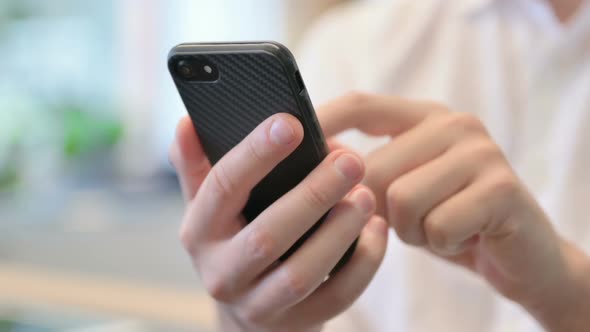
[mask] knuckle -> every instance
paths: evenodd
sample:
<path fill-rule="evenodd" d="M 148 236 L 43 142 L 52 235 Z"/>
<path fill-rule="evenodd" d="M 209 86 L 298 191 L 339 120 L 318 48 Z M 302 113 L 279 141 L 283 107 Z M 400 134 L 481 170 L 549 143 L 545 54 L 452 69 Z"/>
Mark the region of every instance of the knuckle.
<path fill-rule="evenodd" d="M 208 294 L 214 299 L 218 301 L 223 302 L 227 301 L 229 297 L 229 284 L 226 279 L 222 276 L 218 274 L 212 273 L 205 273 L 202 277 L 203 285 Z"/>
<path fill-rule="evenodd" d="M 252 139 L 247 139 L 245 143 L 247 150 L 248 155 L 254 160 L 259 163 L 264 162 L 265 158 L 265 156 L 264 152 L 262 148 L 266 142 L 265 140 L 263 144 L 256 142 Z"/>
<path fill-rule="evenodd" d="M 246 323 L 250 325 L 254 325 L 259 324 L 261 323 L 264 316 L 260 311 L 261 310 L 256 309 L 251 306 L 243 306 L 238 309 L 236 313 L 240 320 L 241 321 Z"/>
<path fill-rule="evenodd" d="M 195 241 L 193 241 L 192 235 L 189 230 L 185 223 L 180 227 L 178 234 L 179 239 L 182 245 L 185 250 L 191 257 L 192 258 L 194 258 L 196 254 L 195 245 Z"/>
<path fill-rule="evenodd" d="M 350 91 L 343 96 L 343 99 L 346 103 L 348 105 L 355 109 L 364 107 L 368 102 L 370 99 L 370 95 L 367 93 L 359 91 Z"/>
<path fill-rule="evenodd" d="M 488 162 L 497 159 L 502 158 L 502 153 L 499 147 L 491 140 L 485 139 L 485 140 L 474 142 L 471 148 L 468 152 L 472 157 L 474 157 L 478 160 Z"/>
<path fill-rule="evenodd" d="M 330 199 L 327 193 L 318 186 L 312 184 L 308 184 L 310 185 L 303 187 L 305 188 L 304 193 L 304 198 L 309 205 L 315 208 L 322 208 L 330 204 Z"/>
<path fill-rule="evenodd" d="M 497 195 L 504 197 L 513 197 L 520 189 L 520 184 L 517 178 L 511 171 L 507 170 L 502 170 L 495 173 L 491 184 L 491 192 Z"/>
<path fill-rule="evenodd" d="M 403 242 L 410 244 L 420 244 L 413 231 L 414 224 L 413 207 L 415 204 L 410 191 L 400 182 L 395 182 L 387 189 L 387 210 L 389 222 L 392 225 L 398 236 Z"/>
<path fill-rule="evenodd" d="M 428 110 L 432 116 L 439 116 L 444 114 L 448 114 L 450 111 L 446 105 L 442 103 L 434 101 L 426 101 L 422 104 L 424 104 L 424 108 Z"/>
<path fill-rule="evenodd" d="M 226 171 L 224 167 L 220 162 L 216 166 L 211 169 L 210 173 L 211 177 L 210 178 L 212 182 L 208 189 L 211 196 L 218 200 L 223 200 L 227 199 L 231 197 L 234 191 L 235 186 L 232 182 L 228 176 Z"/>
<path fill-rule="evenodd" d="M 250 305 L 243 305 L 236 310 L 236 314 L 239 320 L 249 325 L 259 325 L 265 322 L 268 315 L 267 313 L 254 307 Z"/>
<path fill-rule="evenodd" d="M 246 242 L 246 246 L 245 250 L 247 254 L 247 257 L 251 257 L 255 261 L 265 261 L 272 260 L 276 251 L 277 247 L 277 242 L 269 232 L 264 229 L 260 227 L 253 227 L 247 236 Z"/>
<path fill-rule="evenodd" d="M 448 114 L 448 120 L 447 125 L 455 130 L 459 129 L 465 132 L 486 132 L 485 128 L 480 119 L 474 115 L 470 113 L 460 112 L 457 112 Z"/>
<path fill-rule="evenodd" d="M 395 221 L 397 222 L 411 219 L 414 202 L 411 192 L 407 188 L 401 181 L 396 181 L 388 187 L 386 194 L 387 200 L 388 212 Z"/>
<path fill-rule="evenodd" d="M 444 221 L 439 217 L 435 215 L 428 215 L 424 221 L 424 228 L 427 239 L 430 246 L 434 250 L 439 252 L 444 251 L 448 244 L 448 238 L 446 230 Z"/>
<path fill-rule="evenodd" d="M 426 101 L 422 103 L 422 108 L 428 111 L 428 115 L 425 119 L 425 122 L 433 123 L 434 125 L 444 123 L 444 120 L 448 118 L 452 113 L 447 107 L 447 106 L 441 103 L 433 101 Z"/>
<path fill-rule="evenodd" d="M 282 280 L 283 288 L 286 292 L 287 297 L 293 300 L 300 299 L 304 298 L 308 293 L 310 291 L 311 287 L 309 280 L 306 278 L 305 273 L 298 272 L 288 268 L 284 268 L 282 276 Z"/>

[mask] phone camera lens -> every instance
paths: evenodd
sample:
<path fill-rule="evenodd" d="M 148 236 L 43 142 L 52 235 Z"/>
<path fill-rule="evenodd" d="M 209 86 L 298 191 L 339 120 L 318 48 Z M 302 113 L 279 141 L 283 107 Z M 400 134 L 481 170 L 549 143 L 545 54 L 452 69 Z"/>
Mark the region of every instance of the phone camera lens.
<path fill-rule="evenodd" d="M 182 78 L 189 79 L 195 76 L 195 72 L 192 65 L 189 61 L 184 60 L 180 60 L 176 66 L 177 72 Z"/>
<path fill-rule="evenodd" d="M 171 64 L 171 70 L 174 76 L 175 77 L 184 81 L 199 83 L 200 82 L 216 82 L 220 76 L 218 67 L 213 63 L 205 59 L 206 60 L 195 58 L 184 58 L 180 59 L 175 59 Z"/>

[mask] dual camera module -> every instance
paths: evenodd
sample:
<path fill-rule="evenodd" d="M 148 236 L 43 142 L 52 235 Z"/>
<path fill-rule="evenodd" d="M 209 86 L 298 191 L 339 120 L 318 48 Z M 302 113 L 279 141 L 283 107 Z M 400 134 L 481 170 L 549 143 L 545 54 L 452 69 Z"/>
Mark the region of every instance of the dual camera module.
<path fill-rule="evenodd" d="M 175 67 L 175 71 L 178 77 L 188 81 L 205 82 L 216 82 L 219 78 L 219 72 L 217 66 L 212 63 L 188 58 L 177 60 Z"/>

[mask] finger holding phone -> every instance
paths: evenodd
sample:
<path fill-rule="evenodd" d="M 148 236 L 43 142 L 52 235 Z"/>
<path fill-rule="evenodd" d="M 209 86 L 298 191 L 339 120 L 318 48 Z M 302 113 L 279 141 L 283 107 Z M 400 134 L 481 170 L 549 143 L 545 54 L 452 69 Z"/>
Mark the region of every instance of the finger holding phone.
<path fill-rule="evenodd" d="M 375 273 L 384 255 L 387 238 L 387 227 L 383 219 L 374 215 L 376 203 L 373 193 L 360 183 L 364 175 L 364 163 L 355 153 L 341 149 L 328 152 L 308 99 L 298 82 L 296 67 L 290 67 L 268 52 L 268 47 L 277 50 L 275 45 L 184 45 L 171 58 L 170 69 L 191 117 L 185 117 L 179 123 L 175 140 L 170 151 L 170 159 L 177 170 L 186 204 L 186 209 L 180 236 L 208 292 L 217 301 L 222 331 L 311 331 L 320 329 L 323 323 L 342 312 L 358 298 Z M 270 85 L 279 97 L 262 98 L 254 87 Z M 248 84 L 249 72 L 258 72 L 272 80 Z"/>

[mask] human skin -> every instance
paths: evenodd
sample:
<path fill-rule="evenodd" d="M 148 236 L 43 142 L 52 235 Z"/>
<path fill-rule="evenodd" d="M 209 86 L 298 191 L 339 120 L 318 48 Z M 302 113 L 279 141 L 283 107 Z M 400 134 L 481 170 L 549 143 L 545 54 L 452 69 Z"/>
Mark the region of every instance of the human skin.
<path fill-rule="evenodd" d="M 271 170 L 297 147 L 303 138 L 303 130 L 296 118 L 287 114 L 277 114 L 266 120 L 247 137 L 212 167 L 208 161 L 188 116 L 183 118 L 178 125 L 176 138 L 170 150 L 170 158 L 177 170 L 186 204 L 186 210 L 180 233 L 180 237 L 209 294 L 216 300 L 222 331 L 318 331 L 323 323 L 342 312 L 355 301 L 373 277 L 384 255 L 387 239 L 387 225 L 383 219 L 374 215 L 375 199 L 371 191 L 359 184 L 364 174 L 364 167 L 361 159 L 354 153 L 341 149 L 331 152 L 317 168 L 297 186 L 278 200 L 247 225 L 241 213 L 251 189 Z M 322 225 L 298 250 L 283 263 L 277 264 L 278 258 L 331 208 L 331 212 Z M 355 252 L 348 263 L 325 282 L 327 276 L 355 239 L 360 236 Z"/>
<path fill-rule="evenodd" d="M 391 142 L 371 153 L 365 159 L 366 173 L 364 183 L 372 189 L 377 199 L 377 213 L 386 218 L 401 240 L 411 245 L 421 247 L 446 260 L 463 266 L 482 276 L 502 295 L 522 305 L 549 331 L 586 331 L 590 325 L 590 261 L 587 256 L 557 233 L 543 210 L 515 174 L 498 145 L 492 139 L 479 119 L 473 115 L 454 112 L 439 104 L 385 96 L 354 93 L 326 104 L 318 114 L 326 136 L 334 135 L 346 129 L 355 128 L 372 135 L 387 135 L 393 137 Z"/>
<path fill-rule="evenodd" d="M 282 113 L 271 117 L 213 167 L 208 162 L 189 119 L 185 118 L 179 123 L 176 140 L 171 149 L 171 159 L 178 171 L 187 206 L 180 236 L 209 293 L 218 303 L 220 321 L 223 331 L 318 331 L 324 322 L 344 311 L 360 295 L 371 279 L 382 259 L 386 243 L 385 218 L 403 242 L 420 247 L 452 263 L 461 265 L 482 276 L 502 295 L 522 305 L 550 332 L 585 331 L 590 324 L 590 264 L 586 255 L 558 235 L 543 211 L 515 174 L 501 151 L 478 119 L 472 115 L 454 112 L 442 105 L 387 96 L 353 93 L 326 104 L 317 113 L 327 137 L 353 127 L 372 135 L 389 135 L 395 139 L 362 159 L 338 146 L 304 181 L 246 226 L 240 214 L 252 187 L 299 144 L 303 134 L 301 126 L 295 118 Z M 287 262 L 276 264 L 277 259 L 330 208 L 336 205 L 323 226 Z M 360 234 L 359 246 L 350 263 L 327 281 L 322 282 L 350 244 Z"/>
<path fill-rule="evenodd" d="M 575 16 L 582 4 L 583 0 L 548 0 L 551 6 L 555 16 L 561 23 L 567 23 L 571 18 Z"/>

